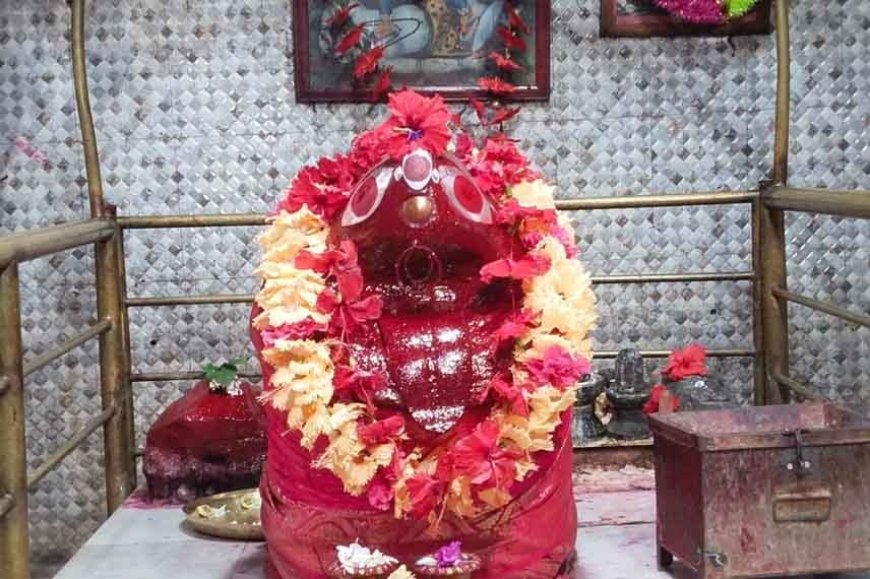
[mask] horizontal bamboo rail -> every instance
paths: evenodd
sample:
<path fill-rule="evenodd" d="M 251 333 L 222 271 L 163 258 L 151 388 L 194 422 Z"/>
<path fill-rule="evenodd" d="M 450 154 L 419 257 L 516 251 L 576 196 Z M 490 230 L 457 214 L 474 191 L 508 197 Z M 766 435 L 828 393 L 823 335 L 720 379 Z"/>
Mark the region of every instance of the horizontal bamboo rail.
<path fill-rule="evenodd" d="M 750 348 L 734 348 L 730 349 L 708 350 L 705 355 L 709 358 L 728 358 L 751 357 L 755 356 L 755 350 Z M 673 350 L 641 350 L 641 356 L 651 358 L 668 358 L 671 354 Z M 593 359 L 612 359 L 617 357 L 619 351 L 613 350 L 608 350 L 604 351 L 597 351 L 593 352 Z"/>
<path fill-rule="evenodd" d="M 683 273 L 648 274 L 624 274 L 600 276 L 592 276 L 591 280 L 593 285 L 626 284 L 667 283 L 696 282 L 711 282 L 755 280 L 755 274 L 749 270 L 745 272 L 713 272 Z"/>
<path fill-rule="evenodd" d="M 263 214 L 203 214 L 201 215 L 160 215 L 122 216 L 118 218 L 118 224 L 123 229 L 155 229 L 178 228 L 215 227 L 232 227 L 265 225 L 267 216 Z"/>
<path fill-rule="evenodd" d="M 55 360 L 79 346 L 94 338 L 107 332 L 112 326 L 111 320 L 107 319 L 103 319 L 90 326 L 87 330 L 81 332 L 54 349 L 48 351 L 35 357 L 29 361 L 25 361 L 23 367 L 23 374 L 27 376 L 41 369 Z"/>
<path fill-rule="evenodd" d="M 19 263 L 91 243 L 107 239 L 113 235 L 114 229 L 113 224 L 109 221 L 97 219 L 90 219 L 11 234 L 0 238 L 0 268 L 14 261 Z"/>
<path fill-rule="evenodd" d="M 805 399 L 815 401 L 823 399 L 823 397 L 816 393 L 808 386 L 790 377 L 775 372 L 772 376 L 773 380 L 782 386 L 802 397 Z"/>
<path fill-rule="evenodd" d="M 203 295 L 181 296 L 153 297 L 132 297 L 126 299 L 125 304 L 129 307 L 147 307 L 191 305 L 231 304 L 244 303 L 252 303 L 254 299 L 254 294 L 207 294 Z"/>
<path fill-rule="evenodd" d="M 27 484 L 29 491 L 48 474 L 53 470 L 86 439 L 97 430 L 106 424 L 116 414 L 116 408 L 114 404 L 110 404 L 102 413 L 91 420 L 64 443 L 59 449 L 54 452 L 38 467 L 28 477 Z"/>
<path fill-rule="evenodd" d="M 865 219 L 870 219 L 870 191 L 844 191 L 804 188 L 796 188 L 781 186 L 774 186 L 763 192 L 762 200 L 765 205 L 776 209 L 823 214 Z"/>
<path fill-rule="evenodd" d="M 848 310 L 844 308 L 791 292 L 782 288 L 773 288 L 773 295 L 777 297 L 830 315 L 844 320 L 850 323 L 865 327 L 870 327 L 870 316 Z"/>
<path fill-rule="evenodd" d="M 196 371 L 179 371 L 175 372 L 134 373 L 132 373 L 129 380 L 134 383 L 142 382 L 188 381 L 193 380 L 198 380 L 204 377 L 202 372 Z M 236 375 L 241 378 L 246 378 L 257 379 L 261 378 L 261 374 L 258 372 L 241 371 Z"/>

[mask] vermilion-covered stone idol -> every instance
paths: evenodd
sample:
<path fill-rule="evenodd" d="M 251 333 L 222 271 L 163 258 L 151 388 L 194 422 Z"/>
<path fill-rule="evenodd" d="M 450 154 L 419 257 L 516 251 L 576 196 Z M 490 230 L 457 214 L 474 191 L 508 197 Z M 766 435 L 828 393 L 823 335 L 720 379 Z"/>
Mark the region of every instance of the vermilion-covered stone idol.
<path fill-rule="evenodd" d="M 406 91 L 390 96 L 390 116 L 380 127 L 356 137 L 349 154 L 326 158 L 300 172 L 260 240 L 265 254 L 258 272 L 263 282 L 253 314 L 253 336 L 264 370 L 268 455 L 261 487 L 271 577 L 285 579 L 353 575 L 337 563 L 336 547 L 358 542 L 397 562 L 390 577 L 407 577 L 417 560 L 456 540 L 475 562 L 474 577 L 559 577 L 571 573 L 577 517 L 572 495 L 570 417 L 578 380 L 589 371 L 589 333 L 596 319 L 589 277 L 576 259 L 572 230 L 555 210 L 551 189 L 509 139 L 496 133 L 477 146 L 456 122 L 441 99 Z"/>

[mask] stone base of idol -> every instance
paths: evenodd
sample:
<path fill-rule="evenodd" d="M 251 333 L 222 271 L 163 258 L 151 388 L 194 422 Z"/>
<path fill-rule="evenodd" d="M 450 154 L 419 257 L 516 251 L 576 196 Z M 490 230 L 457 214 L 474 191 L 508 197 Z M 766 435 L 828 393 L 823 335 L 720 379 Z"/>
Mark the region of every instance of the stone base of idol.
<path fill-rule="evenodd" d="M 113 515 L 55 577 L 61 579 L 264 579 L 266 557 L 265 544 L 228 541 L 199 536 L 183 525 L 184 516 L 179 506 L 153 506 L 133 499 Z M 652 470 L 629 468 L 622 471 L 578 472 L 575 494 L 580 520 L 577 548 L 579 556 L 576 577 L 584 579 L 610 579 L 621 578 L 644 579 L 690 579 L 694 574 L 677 562 L 667 571 L 657 570 L 655 532 L 655 503 Z M 860 574 L 816 576 L 828 579 L 870 579 L 870 573 Z"/>

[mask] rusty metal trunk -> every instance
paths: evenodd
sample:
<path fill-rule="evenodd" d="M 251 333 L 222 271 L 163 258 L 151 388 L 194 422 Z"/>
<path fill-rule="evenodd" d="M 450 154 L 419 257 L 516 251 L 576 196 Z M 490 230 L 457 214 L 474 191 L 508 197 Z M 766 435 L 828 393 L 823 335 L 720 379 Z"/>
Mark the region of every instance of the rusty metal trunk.
<path fill-rule="evenodd" d="M 844 571 L 870 570 L 870 422 L 828 403 L 772 406 L 723 411 L 673 413 L 650 416 L 650 425 L 655 437 L 657 513 L 657 538 L 660 566 L 668 566 L 675 556 L 705 579 L 741 577 L 781 576 Z"/>

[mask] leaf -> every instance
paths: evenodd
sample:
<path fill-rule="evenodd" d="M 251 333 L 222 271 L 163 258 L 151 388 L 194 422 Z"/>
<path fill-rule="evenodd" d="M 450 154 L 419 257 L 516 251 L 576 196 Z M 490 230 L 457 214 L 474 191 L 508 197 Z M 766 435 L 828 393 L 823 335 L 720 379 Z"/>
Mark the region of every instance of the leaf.
<path fill-rule="evenodd" d="M 225 386 L 230 385 L 236 378 L 239 371 L 239 367 L 245 362 L 245 358 L 236 358 L 217 366 L 211 363 L 207 364 L 203 367 L 203 377 L 209 381 Z"/>
<path fill-rule="evenodd" d="M 728 18 L 737 18 L 743 16 L 753 8 L 757 4 L 757 0 L 729 0 L 726 2 L 727 8 L 727 14 Z"/>

